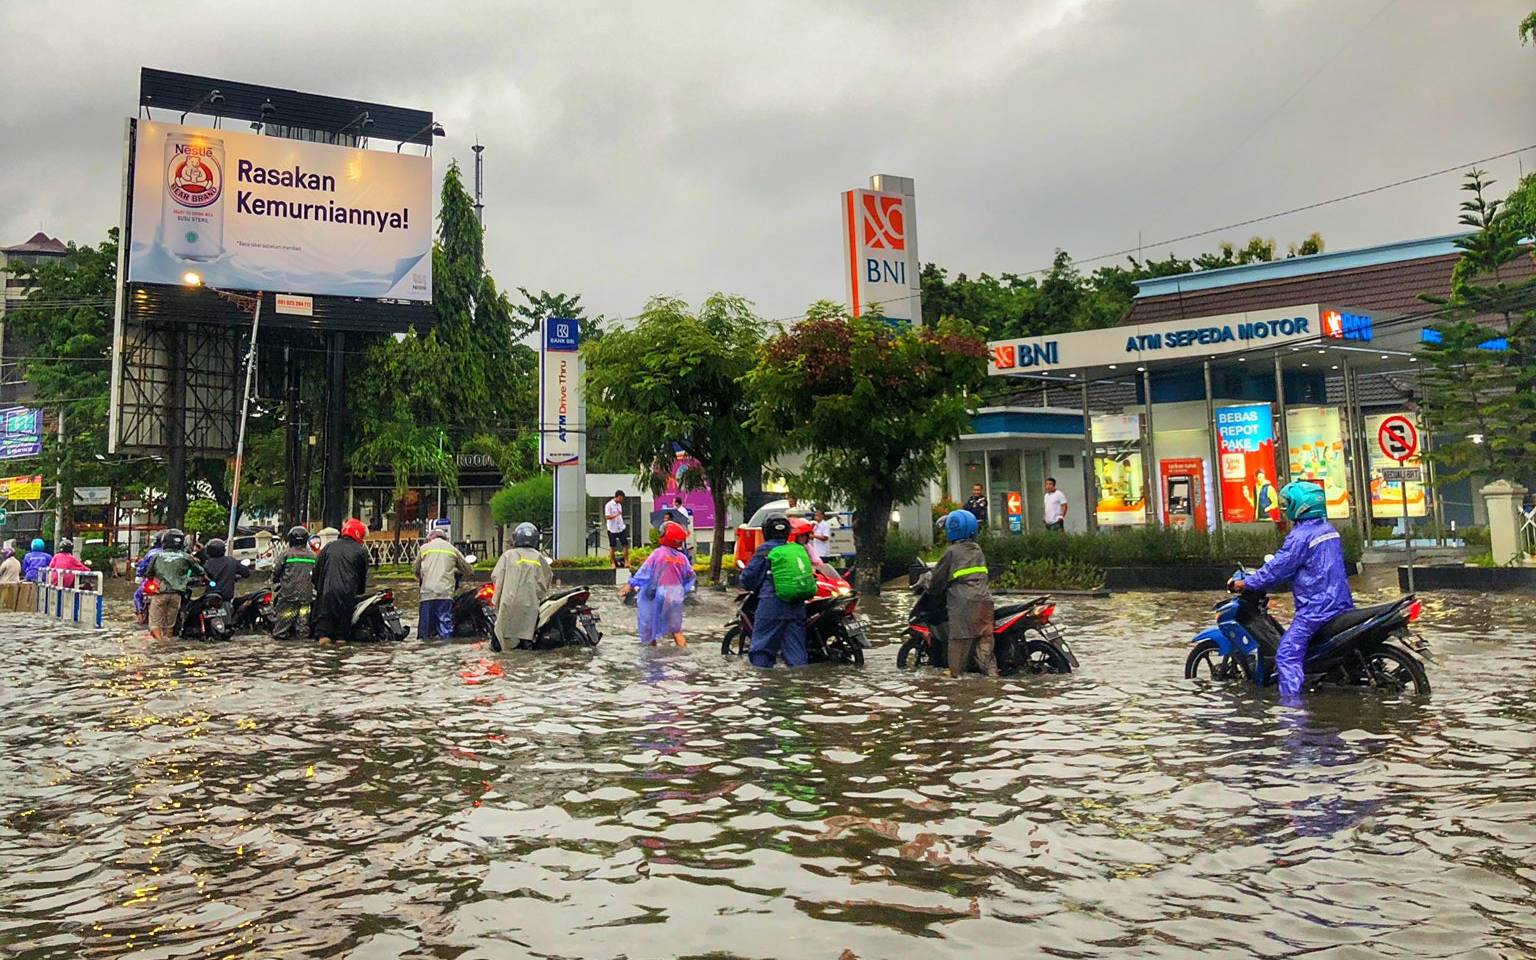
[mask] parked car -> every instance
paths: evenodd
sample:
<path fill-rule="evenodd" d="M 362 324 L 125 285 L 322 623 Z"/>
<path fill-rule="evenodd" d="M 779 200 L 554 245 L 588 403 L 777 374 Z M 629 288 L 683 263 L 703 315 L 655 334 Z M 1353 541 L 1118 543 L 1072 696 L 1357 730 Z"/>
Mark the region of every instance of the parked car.
<path fill-rule="evenodd" d="M 735 543 L 735 558 L 739 566 L 745 566 L 762 542 L 762 524 L 768 516 L 778 514 L 811 519 L 814 513 L 814 505 L 801 502 L 791 511 L 786 498 L 765 503 L 743 524 L 737 528 Z M 832 525 L 832 537 L 829 545 L 828 556 L 837 557 L 851 557 L 855 552 L 850 511 L 833 508 L 826 514 Z"/>

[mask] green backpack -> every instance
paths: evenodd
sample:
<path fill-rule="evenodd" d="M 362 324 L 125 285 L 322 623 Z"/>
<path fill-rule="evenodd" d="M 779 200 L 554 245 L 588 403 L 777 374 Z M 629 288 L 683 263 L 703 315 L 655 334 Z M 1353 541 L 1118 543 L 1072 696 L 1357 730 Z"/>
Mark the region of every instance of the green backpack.
<path fill-rule="evenodd" d="M 788 543 L 774 548 L 767 554 L 775 593 L 780 600 L 788 602 L 801 602 L 813 598 L 817 592 L 817 584 L 814 571 L 807 551 L 800 544 Z"/>

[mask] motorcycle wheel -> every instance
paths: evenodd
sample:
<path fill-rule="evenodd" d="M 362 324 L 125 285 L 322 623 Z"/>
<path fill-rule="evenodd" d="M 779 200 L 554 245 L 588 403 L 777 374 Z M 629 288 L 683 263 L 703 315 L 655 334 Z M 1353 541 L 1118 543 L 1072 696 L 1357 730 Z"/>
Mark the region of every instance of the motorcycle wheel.
<path fill-rule="evenodd" d="M 750 645 L 750 638 L 745 635 L 738 624 L 734 624 L 727 629 L 721 644 L 721 654 L 729 656 L 742 656 L 746 654 Z"/>
<path fill-rule="evenodd" d="M 1022 644 L 1020 661 L 1017 667 L 1018 672 L 1034 674 L 1048 674 L 1071 673 L 1070 663 L 1062 652 L 1045 640 L 1031 639 Z"/>
<path fill-rule="evenodd" d="M 863 667 L 864 663 L 863 650 L 859 643 L 840 626 L 834 628 L 825 640 L 825 654 L 828 661 Z"/>
<path fill-rule="evenodd" d="M 1227 682 L 1242 679 L 1245 674 L 1237 658 L 1222 656 L 1217 644 L 1211 640 L 1203 640 L 1195 646 L 1187 658 L 1185 666 L 1185 679 L 1206 679 L 1219 682 Z"/>
<path fill-rule="evenodd" d="M 1363 656 L 1363 664 L 1354 671 L 1351 678 L 1355 684 L 1392 692 L 1411 692 L 1418 695 L 1430 694 L 1430 683 L 1421 663 L 1410 653 L 1392 644 L 1382 644 Z"/>
<path fill-rule="evenodd" d="M 897 663 L 899 669 L 915 668 L 932 663 L 926 646 L 921 640 L 909 639 L 903 643 L 898 652 Z"/>

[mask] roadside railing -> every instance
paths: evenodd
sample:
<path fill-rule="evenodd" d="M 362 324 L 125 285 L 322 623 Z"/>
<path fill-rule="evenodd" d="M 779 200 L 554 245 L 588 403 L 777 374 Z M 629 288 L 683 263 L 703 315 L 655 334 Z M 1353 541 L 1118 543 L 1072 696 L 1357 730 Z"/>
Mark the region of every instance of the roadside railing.
<path fill-rule="evenodd" d="M 49 616 L 60 621 L 91 625 L 98 629 L 104 628 L 104 610 L 103 573 L 49 567 L 42 570 L 36 589 L 36 612 Z"/>

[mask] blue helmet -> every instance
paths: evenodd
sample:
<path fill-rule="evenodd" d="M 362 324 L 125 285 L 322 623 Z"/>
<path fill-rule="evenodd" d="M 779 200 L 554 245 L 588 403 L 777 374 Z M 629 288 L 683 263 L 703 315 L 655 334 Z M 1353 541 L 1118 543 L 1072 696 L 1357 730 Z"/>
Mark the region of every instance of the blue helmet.
<path fill-rule="evenodd" d="M 45 542 L 40 538 L 34 538 L 31 543 L 31 549 L 34 551 L 43 551 L 45 548 Z"/>
<path fill-rule="evenodd" d="M 1285 485 L 1279 492 L 1280 503 L 1284 515 L 1293 522 L 1314 519 L 1322 519 L 1326 517 L 1326 497 L 1323 487 L 1315 483 L 1307 481 L 1294 481 Z"/>
<path fill-rule="evenodd" d="M 972 539 L 977 535 L 979 528 L 977 518 L 970 511 L 963 509 L 958 509 L 949 513 L 944 520 L 944 527 L 947 538 L 950 542 Z"/>

